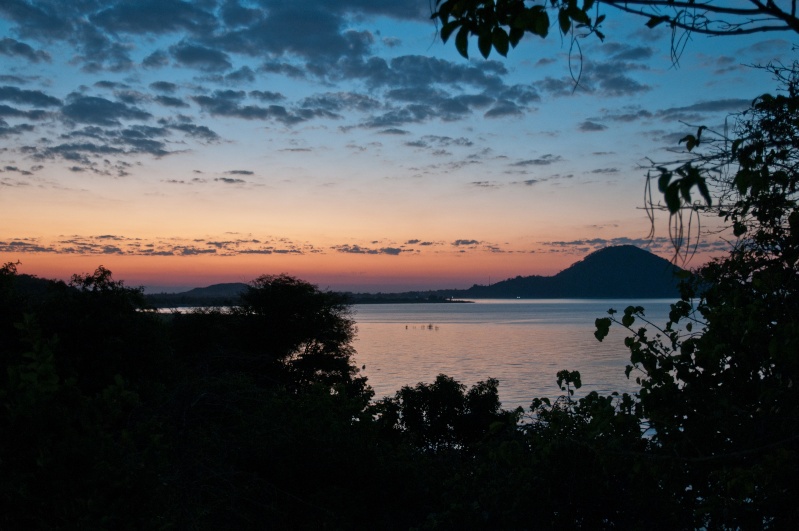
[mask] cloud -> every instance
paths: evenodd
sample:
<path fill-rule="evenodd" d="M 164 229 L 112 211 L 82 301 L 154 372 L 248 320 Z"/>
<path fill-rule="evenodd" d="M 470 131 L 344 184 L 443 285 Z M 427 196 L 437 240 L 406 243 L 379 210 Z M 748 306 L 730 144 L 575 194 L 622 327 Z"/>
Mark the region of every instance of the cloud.
<path fill-rule="evenodd" d="M 396 256 L 404 252 L 409 252 L 400 248 L 391 247 L 373 248 L 364 247 L 357 245 L 343 244 L 345 245 L 336 245 L 330 248 L 340 253 L 355 254 L 382 255 L 389 255 Z"/>
<path fill-rule="evenodd" d="M 319 94 L 306 98 L 300 103 L 301 107 L 329 113 L 332 115 L 343 111 L 352 110 L 367 112 L 378 109 L 382 106 L 381 102 L 370 96 L 353 92 L 329 92 L 327 93 Z"/>
<path fill-rule="evenodd" d="M 626 75 L 620 74 L 604 76 L 598 80 L 600 89 L 607 95 L 614 96 L 628 96 L 651 90 L 650 86 L 639 82 Z"/>
<path fill-rule="evenodd" d="M 451 243 L 452 246 L 468 246 L 477 245 L 481 243 L 480 241 L 471 239 L 458 239 Z"/>
<path fill-rule="evenodd" d="M 641 120 L 651 119 L 655 116 L 650 110 L 633 107 L 623 107 L 620 109 L 610 110 L 604 109 L 602 119 L 612 121 L 629 123 Z"/>
<path fill-rule="evenodd" d="M 306 78 L 306 71 L 293 64 L 271 60 L 267 60 L 259 67 L 259 71 L 267 73 L 282 75 L 289 77 L 289 78 L 302 79 Z"/>
<path fill-rule="evenodd" d="M 234 71 L 229 73 L 224 76 L 224 81 L 231 84 L 248 83 L 254 82 L 256 78 L 255 73 L 252 69 L 247 66 L 244 66 Z"/>
<path fill-rule="evenodd" d="M 562 78 L 558 79 L 548 76 L 534 83 L 535 87 L 540 90 L 553 96 L 566 96 L 571 95 L 575 91 L 576 85 L 574 80 L 570 78 Z"/>
<path fill-rule="evenodd" d="M 72 94 L 68 100 L 70 102 L 61 109 L 62 116 L 73 122 L 108 126 L 121 124 L 119 120 L 147 120 L 153 116 L 147 112 L 120 102 L 113 102 L 104 98 L 78 95 Z"/>
<path fill-rule="evenodd" d="M 586 120 L 581 123 L 578 127 L 580 131 L 586 132 L 590 132 L 603 131 L 607 129 L 607 126 L 590 120 Z"/>
<path fill-rule="evenodd" d="M 242 103 L 247 94 L 243 91 L 224 90 L 226 91 L 216 91 L 210 96 L 193 96 L 193 100 L 200 105 L 203 110 L 213 115 L 235 117 L 248 120 L 274 120 L 287 125 L 293 125 L 319 117 L 334 118 L 338 116 L 325 109 L 303 108 L 288 109 L 287 107 L 279 105 L 260 106 Z"/>
<path fill-rule="evenodd" d="M 406 135 L 411 133 L 409 131 L 397 128 L 388 128 L 381 131 L 378 131 L 378 134 L 393 135 Z"/>
<path fill-rule="evenodd" d="M 532 85 L 506 86 L 501 78 L 509 72 L 502 61 L 485 61 L 472 63 L 454 62 L 418 55 L 405 55 L 386 60 L 368 56 L 376 38 L 371 32 L 351 29 L 352 16 L 374 15 L 426 22 L 428 8 L 414 3 L 353 0 L 334 2 L 311 0 L 299 4 L 274 0 L 265 0 L 258 9 L 230 1 L 215 9 L 212 3 L 197 3 L 174 0 L 143 0 L 137 3 L 121 2 L 110 4 L 78 3 L 57 10 L 46 4 L 35 3 L 10 17 L 17 30 L 45 40 L 61 40 L 75 46 L 86 71 L 106 69 L 121 71 L 134 67 L 130 57 L 140 37 L 162 46 L 142 59 L 143 67 L 168 66 L 171 57 L 176 64 L 215 74 L 229 72 L 224 76 L 210 76 L 217 83 L 250 83 L 257 77 L 251 66 L 235 64 L 242 55 L 264 60 L 258 71 L 300 77 L 309 75 L 332 81 L 360 79 L 369 87 L 409 89 L 403 96 L 398 92 L 389 98 L 397 104 L 390 110 L 375 96 L 346 92 L 311 95 L 296 106 L 223 105 L 204 99 L 197 103 L 216 116 L 235 116 L 246 119 L 274 120 L 290 125 L 316 118 L 338 118 L 346 111 L 381 113 L 366 119 L 363 125 L 395 130 L 400 124 L 421 122 L 432 119 L 457 120 L 477 111 L 488 117 L 522 115 L 530 103 L 540 99 Z M 188 108 L 188 102 L 174 96 L 176 85 L 163 81 L 149 85 L 158 94 L 150 100 L 165 108 Z M 252 91 L 250 97 L 257 101 L 274 103 L 285 98 L 278 92 Z M 132 104 L 136 101 L 119 94 L 116 102 Z M 435 86 L 448 88 L 434 92 L 425 89 Z M 196 98 L 215 98 L 206 94 Z"/>
<path fill-rule="evenodd" d="M 120 125 L 111 111 L 118 108 L 112 105 L 109 116 L 102 119 L 95 119 L 92 113 L 81 114 L 81 120 L 90 124 L 63 134 L 58 137 L 59 141 L 49 145 L 41 145 L 29 148 L 28 152 L 35 160 L 62 159 L 99 174 L 120 176 L 127 175 L 129 164 L 121 160 L 111 161 L 106 158 L 110 156 L 120 158 L 138 154 L 147 154 L 157 157 L 161 157 L 174 153 L 168 148 L 167 139 L 176 131 L 189 137 L 209 142 L 218 141 L 218 135 L 205 126 L 198 126 L 187 121 L 177 123 L 159 119 L 158 126 L 153 126 L 142 124 Z M 109 122 L 98 124 L 91 123 L 96 121 Z"/>
<path fill-rule="evenodd" d="M 45 107 L 54 107 L 59 106 L 63 103 L 56 98 L 37 90 L 25 90 L 10 86 L 2 86 L 0 89 L 0 101 L 8 101 L 20 104 Z"/>
<path fill-rule="evenodd" d="M 380 114 L 373 115 L 362 122 L 361 126 L 369 128 L 385 128 L 385 130 L 401 130 L 398 126 L 438 119 L 446 121 L 454 121 L 462 119 L 478 111 L 489 109 L 483 114 L 489 117 L 495 117 L 524 114 L 526 106 L 507 100 L 499 101 L 487 91 L 480 94 L 451 94 L 441 88 L 419 86 L 393 88 L 386 92 L 388 110 Z M 519 98 L 523 97 L 522 93 L 516 93 Z"/>
<path fill-rule="evenodd" d="M 254 90 L 249 92 L 249 96 L 258 100 L 266 102 L 272 102 L 281 101 L 286 99 L 284 95 L 278 92 L 266 91 Z"/>
<path fill-rule="evenodd" d="M 6 138 L 14 136 L 33 131 L 34 127 L 29 124 L 21 124 L 10 126 L 6 123 L 0 120 L 0 138 Z"/>
<path fill-rule="evenodd" d="M 246 183 L 246 181 L 242 179 L 234 178 L 223 177 L 219 178 L 215 178 L 214 181 L 221 182 L 227 184 L 241 184 Z"/>
<path fill-rule="evenodd" d="M 215 132 L 206 126 L 201 126 L 184 121 L 176 122 L 171 122 L 163 120 L 158 122 L 165 126 L 165 128 L 182 132 L 188 136 L 210 142 L 219 141 L 219 135 Z"/>
<path fill-rule="evenodd" d="M 558 241 L 542 242 L 543 246 L 550 248 L 550 252 L 561 252 L 579 254 L 583 254 L 611 246 L 626 245 L 633 245 L 669 257 L 673 256 L 674 249 L 670 239 L 665 237 L 643 238 L 615 237 L 617 238 L 599 238 Z M 729 244 L 722 240 L 705 240 L 698 242 L 697 251 L 703 252 L 712 251 L 729 252 Z"/>
<path fill-rule="evenodd" d="M 382 39 L 381 40 L 381 41 L 386 47 L 391 48 L 399 47 L 402 43 L 401 39 L 394 37 L 386 37 Z"/>
<path fill-rule="evenodd" d="M 178 254 L 184 256 L 188 256 L 208 254 L 216 254 L 217 250 L 215 249 L 203 249 L 195 247 L 183 246 L 179 246 L 174 249 L 173 253 Z"/>
<path fill-rule="evenodd" d="M 301 3 L 270 1 L 267 10 L 249 11 L 249 20 L 245 21 L 241 15 L 233 15 L 234 11 L 228 12 L 232 20 L 237 20 L 237 27 L 221 34 L 213 41 L 216 45 L 228 51 L 249 55 L 255 57 L 267 55 L 279 56 L 289 54 L 312 60 L 324 59 L 328 61 L 344 56 L 360 56 L 367 52 L 375 38 L 369 33 L 346 29 L 345 14 L 336 9 L 340 4 L 316 0 Z"/>
<path fill-rule="evenodd" d="M 649 91 L 651 87 L 630 77 L 629 72 L 648 69 L 646 65 L 628 61 L 614 60 L 603 62 L 584 60 L 582 65 L 583 69 L 578 81 L 568 76 L 559 79 L 547 77 L 533 84 L 536 88 L 553 96 L 560 97 L 572 95 L 576 92 L 582 92 L 604 97 L 616 97 L 637 95 Z"/>
<path fill-rule="evenodd" d="M 47 41 L 70 41 L 82 52 L 76 58 L 85 62 L 84 69 L 91 71 L 104 68 L 119 70 L 129 69 L 132 63 L 128 55 L 131 39 L 137 37 L 165 39 L 179 34 L 187 40 L 172 50 L 181 64 L 209 71 L 221 71 L 228 65 L 229 54 L 241 54 L 253 57 L 276 57 L 293 56 L 308 61 L 308 68 L 321 70 L 340 58 L 358 59 L 369 53 L 376 40 L 371 32 L 350 28 L 354 16 L 384 16 L 427 23 L 430 8 L 424 3 L 352 0 L 333 2 L 325 0 L 310 0 L 303 3 L 263 0 L 260 7 L 243 6 L 236 2 L 225 2 L 218 8 L 216 2 L 190 2 L 178 0 L 142 0 L 137 2 L 116 2 L 111 5 L 89 2 L 58 4 L 13 2 L 15 9 L 7 8 L 4 12 L 20 35 Z M 165 66 L 165 56 L 162 52 L 145 57 L 143 64 L 150 67 Z M 386 37 L 382 42 L 389 46 L 397 45 L 398 40 Z M 501 63 L 490 62 L 488 69 L 499 70 Z M 249 77 L 245 70 L 237 72 Z"/>
<path fill-rule="evenodd" d="M 19 173 L 22 175 L 28 176 L 33 175 L 33 172 L 32 172 L 28 170 L 21 169 L 15 166 L 6 165 L 1 171 L 6 172 L 14 172 Z"/>
<path fill-rule="evenodd" d="M 490 109 L 484 113 L 484 117 L 489 118 L 504 118 L 510 116 L 524 116 L 524 109 L 515 103 L 505 100 L 503 101 L 499 101 Z"/>
<path fill-rule="evenodd" d="M 154 98 L 154 101 L 165 107 L 180 108 L 186 108 L 190 107 L 189 104 L 182 100 L 181 99 L 169 96 L 159 95 Z"/>
<path fill-rule="evenodd" d="M 233 66 L 227 54 L 215 49 L 213 49 L 200 45 L 182 41 L 170 48 L 170 53 L 175 60 L 181 65 L 209 72 L 217 72 L 227 70 Z"/>
<path fill-rule="evenodd" d="M 146 68 L 161 68 L 169 65 L 169 57 L 165 51 L 161 50 L 156 50 L 144 58 L 142 62 L 142 66 Z"/>
<path fill-rule="evenodd" d="M 117 82 L 106 80 L 101 80 L 94 83 L 95 87 L 107 89 L 125 89 L 130 87 L 125 84 Z"/>
<path fill-rule="evenodd" d="M 7 117 L 24 118 L 32 120 L 42 120 L 51 114 L 39 109 L 27 111 L 18 109 L 2 104 L 0 104 L 0 117 Z"/>
<path fill-rule="evenodd" d="M 437 135 L 426 135 L 414 141 L 405 142 L 405 146 L 420 148 L 440 148 L 457 146 L 464 147 L 469 147 L 473 146 L 473 142 L 469 139 L 465 137 L 459 137 L 455 138 L 447 136 Z"/>
<path fill-rule="evenodd" d="M 0 242 L 0 251 L 8 253 L 52 253 L 57 251 L 54 248 L 24 241 L 14 240 L 8 242 Z"/>
<path fill-rule="evenodd" d="M 372 87 L 391 87 L 418 88 L 435 86 L 464 85 L 475 87 L 484 90 L 500 90 L 507 89 L 500 77 L 508 72 L 503 64 L 495 61 L 487 61 L 465 64 L 461 62 L 453 62 L 438 58 L 416 55 L 403 55 L 387 61 L 383 58 L 371 57 L 367 60 L 351 60 L 343 59 L 337 63 L 338 68 L 329 74 L 332 78 L 355 78 L 363 80 Z"/>
<path fill-rule="evenodd" d="M 205 33 L 212 30 L 216 27 L 216 17 L 212 14 L 199 8 L 188 2 L 177 0 L 138 0 L 134 2 L 119 2 L 106 9 L 101 10 L 89 16 L 91 23 L 111 33 L 146 34 L 154 35 L 184 31 L 191 33 Z"/>
<path fill-rule="evenodd" d="M 12 57 L 22 57 L 33 63 L 44 62 L 51 62 L 51 57 L 47 52 L 40 50 L 36 50 L 27 44 L 8 37 L 6 37 L 0 40 L 0 54 Z"/>
<path fill-rule="evenodd" d="M 660 119 L 671 122 L 684 121 L 688 122 L 700 120 L 709 113 L 726 113 L 739 112 L 749 108 L 751 105 L 751 100 L 745 99 L 730 99 L 708 100 L 685 106 L 679 107 L 671 107 L 657 111 L 657 115 Z"/>
<path fill-rule="evenodd" d="M 177 84 L 171 82 L 163 81 L 152 82 L 149 86 L 154 90 L 163 93 L 171 94 L 175 92 L 179 88 Z"/>
<path fill-rule="evenodd" d="M 639 45 L 635 46 L 623 43 L 608 42 L 599 47 L 600 51 L 610 56 L 611 61 L 638 61 L 649 60 L 654 54 L 653 48 Z"/>
<path fill-rule="evenodd" d="M 255 238 L 229 238 L 232 233 L 226 233 L 227 238 L 201 238 L 187 239 L 175 238 L 148 240 L 113 234 L 89 236 L 74 235 L 50 242 L 44 242 L 37 238 L 13 238 L 9 241 L 0 242 L 0 252 L 31 253 L 51 253 L 75 255 L 98 255 L 109 254 L 133 256 L 190 256 L 211 254 L 222 257 L 228 257 L 243 254 L 293 254 L 318 253 L 311 244 L 297 244 L 286 238 L 278 238 L 274 244 Z M 390 250 L 384 254 L 391 254 Z"/>
<path fill-rule="evenodd" d="M 515 167 L 538 166 L 543 166 L 552 164 L 563 160 L 561 156 L 551 154 L 547 154 L 535 159 L 528 159 L 509 164 Z"/>

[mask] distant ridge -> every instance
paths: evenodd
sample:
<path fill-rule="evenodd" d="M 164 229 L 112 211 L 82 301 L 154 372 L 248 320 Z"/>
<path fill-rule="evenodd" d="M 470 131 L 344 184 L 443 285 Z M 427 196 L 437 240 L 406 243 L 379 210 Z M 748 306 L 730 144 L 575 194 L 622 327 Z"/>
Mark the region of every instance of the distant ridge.
<path fill-rule="evenodd" d="M 185 292 L 173 293 L 150 294 L 145 296 L 148 302 L 154 306 L 164 308 L 206 306 L 230 306 L 238 304 L 240 294 L 245 291 L 248 285 L 244 283 L 222 283 L 204 287 L 194 288 Z"/>
<path fill-rule="evenodd" d="M 234 297 L 239 295 L 247 289 L 248 285 L 244 283 L 222 283 L 204 287 L 194 288 L 188 291 L 177 294 L 188 297 L 206 298 L 209 297 Z"/>
<path fill-rule="evenodd" d="M 624 245 L 605 248 L 594 252 L 557 274 L 549 277 L 537 276 L 518 277 L 498 282 L 490 286 L 476 285 L 456 295 L 468 298 L 664 298 L 679 296 L 677 275 L 682 269 L 668 261 L 634 245 Z"/>
<path fill-rule="evenodd" d="M 356 304 L 383 303 L 421 303 L 450 302 L 454 298 L 459 299 L 574 298 L 675 298 L 679 296 L 677 275 L 682 269 L 650 252 L 632 245 L 608 247 L 594 252 L 553 276 L 519 276 L 489 285 L 476 285 L 464 290 L 439 290 L 373 294 L 355 293 L 346 293 L 349 302 Z M 243 283 L 223 283 L 172 294 L 151 294 L 146 296 L 149 303 L 157 307 L 203 306 L 228 306 L 238 304 L 239 295 L 248 287 Z"/>

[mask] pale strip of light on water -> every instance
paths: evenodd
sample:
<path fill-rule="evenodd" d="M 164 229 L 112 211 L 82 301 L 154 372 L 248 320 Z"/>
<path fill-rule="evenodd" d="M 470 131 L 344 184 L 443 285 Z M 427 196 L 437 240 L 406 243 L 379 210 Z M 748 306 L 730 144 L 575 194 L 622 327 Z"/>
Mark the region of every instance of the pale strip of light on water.
<path fill-rule="evenodd" d="M 560 369 L 580 370 L 583 386 L 575 395 L 579 397 L 591 391 L 607 394 L 613 391 L 630 392 L 637 390 L 634 372 L 628 381 L 623 370 L 629 362 L 629 352 L 622 342 L 629 333 L 619 326 L 612 327 L 610 335 L 601 343 L 593 336 L 595 318 L 607 316 L 607 310 L 612 307 L 620 312 L 629 305 L 645 307 L 647 319 L 660 326 L 664 326 L 672 300 L 661 299 L 641 300 L 565 300 L 482 300 L 467 304 L 447 303 L 354 305 L 354 316 L 358 329 L 355 360 L 375 391 L 375 399 L 393 394 L 404 385 L 433 382 L 438 374 L 444 373 L 469 386 L 492 377 L 499 380 L 499 394 L 505 409 L 522 406 L 527 410 L 534 397 L 556 398 L 562 393 L 556 384 L 556 374 Z"/>

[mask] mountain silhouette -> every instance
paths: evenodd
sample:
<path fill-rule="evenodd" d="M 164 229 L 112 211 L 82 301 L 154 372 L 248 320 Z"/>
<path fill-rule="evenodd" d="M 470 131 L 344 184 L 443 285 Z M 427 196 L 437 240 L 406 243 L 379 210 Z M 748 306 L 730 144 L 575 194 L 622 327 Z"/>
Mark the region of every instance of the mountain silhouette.
<path fill-rule="evenodd" d="M 489 285 L 476 285 L 464 290 L 441 290 L 417 292 L 366 294 L 346 293 L 350 302 L 356 304 L 379 303 L 394 303 L 449 302 L 453 299 L 518 298 L 675 298 L 679 296 L 679 273 L 684 270 L 666 260 L 636 246 L 626 245 L 605 248 L 594 252 L 553 276 L 519 276 Z M 237 304 L 239 295 L 248 287 L 243 283 L 223 283 L 179 293 L 146 295 L 147 300 L 156 307 L 201 306 L 225 306 Z"/>
<path fill-rule="evenodd" d="M 670 262 L 647 251 L 632 245 L 625 245 L 605 248 L 594 252 L 554 276 L 536 276 L 518 277 L 502 281 L 489 286 L 475 285 L 457 295 L 468 298 L 660 298 L 675 297 L 679 295 L 678 287 L 679 281 L 677 274 L 683 270 Z"/>
<path fill-rule="evenodd" d="M 186 292 L 179 293 L 182 295 L 191 298 L 227 297 L 235 298 L 247 289 L 248 285 L 244 283 L 221 283 L 206 287 L 194 288 Z"/>
<path fill-rule="evenodd" d="M 238 304 L 240 295 L 249 286 L 244 283 L 221 283 L 205 287 L 194 288 L 185 292 L 152 294 L 146 295 L 146 298 L 150 304 L 156 307 L 180 307 L 184 306 L 188 307 L 197 306 L 230 306 Z"/>

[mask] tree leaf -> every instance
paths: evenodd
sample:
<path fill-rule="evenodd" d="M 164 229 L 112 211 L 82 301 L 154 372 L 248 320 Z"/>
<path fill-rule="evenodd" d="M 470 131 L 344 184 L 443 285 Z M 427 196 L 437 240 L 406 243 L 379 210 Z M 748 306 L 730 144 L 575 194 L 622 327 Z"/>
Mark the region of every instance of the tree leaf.
<path fill-rule="evenodd" d="M 562 34 L 567 34 L 571 27 L 571 20 L 568 13 L 566 9 L 561 9 L 558 13 L 558 17 L 560 29 Z"/>
<path fill-rule="evenodd" d="M 547 36 L 549 30 L 550 24 L 550 20 L 548 15 L 544 10 L 536 17 L 535 24 L 536 29 L 535 33 L 539 35 L 543 38 Z"/>
<path fill-rule="evenodd" d="M 569 18 L 581 24 L 590 25 L 591 20 L 587 13 L 579 9 L 576 5 L 571 5 L 567 11 Z"/>
<path fill-rule="evenodd" d="M 664 22 L 668 21 L 670 17 L 666 16 L 653 16 L 646 22 L 646 26 L 651 29 L 659 25 Z"/>
<path fill-rule="evenodd" d="M 462 26 L 457 35 L 456 36 L 455 45 L 457 50 L 463 57 L 468 59 L 468 41 L 469 31 L 466 26 Z"/>
<path fill-rule="evenodd" d="M 698 144 L 697 138 L 693 135 L 689 134 L 679 140 L 678 144 L 681 144 L 682 142 L 686 142 L 686 147 L 689 152 Z"/>
<path fill-rule="evenodd" d="M 445 44 L 455 29 L 459 27 L 463 23 L 457 20 L 453 20 L 444 25 L 441 29 L 440 34 L 442 40 Z"/>
<path fill-rule="evenodd" d="M 671 214 L 674 214 L 679 211 L 680 206 L 679 191 L 676 183 L 672 183 L 666 190 L 664 194 L 664 198 L 668 209 Z"/>
<path fill-rule="evenodd" d="M 708 205 L 712 205 L 712 200 L 706 183 L 704 177 L 699 177 L 696 184 L 699 189 L 700 193 L 705 200 Z"/>
<path fill-rule="evenodd" d="M 478 40 L 478 48 L 482 56 L 487 59 L 489 57 L 492 47 L 492 36 L 490 32 L 484 32 L 479 35 Z"/>
<path fill-rule="evenodd" d="M 519 28 L 514 26 L 515 27 L 511 27 L 509 35 L 509 42 L 511 46 L 515 48 L 518 43 L 519 43 L 525 32 L 523 28 Z"/>
<path fill-rule="evenodd" d="M 658 180 L 658 188 L 661 193 L 665 193 L 669 185 L 672 176 L 671 172 L 668 172 L 664 170 L 660 170 L 662 171 L 661 175 Z"/>
<path fill-rule="evenodd" d="M 492 33 L 492 42 L 494 47 L 500 55 L 507 56 L 509 49 L 509 37 L 505 30 L 499 27 L 495 27 Z"/>
<path fill-rule="evenodd" d="M 527 29 L 531 32 L 542 37 L 547 37 L 550 24 L 549 17 L 545 9 L 541 6 L 534 6 L 530 11 L 531 16 L 528 28 Z"/>
<path fill-rule="evenodd" d="M 612 322 L 610 318 L 596 318 L 595 323 L 596 331 L 593 333 L 597 340 L 601 342 L 608 334 Z"/>

